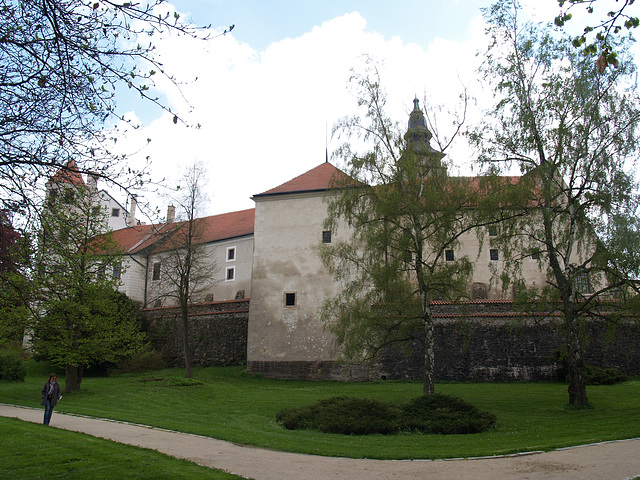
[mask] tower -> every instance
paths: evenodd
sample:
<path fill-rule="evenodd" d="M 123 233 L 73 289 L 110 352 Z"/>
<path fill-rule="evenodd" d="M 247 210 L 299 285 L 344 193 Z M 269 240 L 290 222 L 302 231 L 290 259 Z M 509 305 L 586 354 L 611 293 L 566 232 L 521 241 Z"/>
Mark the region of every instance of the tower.
<path fill-rule="evenodd" d="M 430 141 L 433 135 L 427 127 L 424 115 L 419 106 L 419 99 L 413 98 L 414 107 L 409 117 L 407 131 L 404 136 L 406 144 L 406 153 L 420 156 L 425 169 L 424 176 L 442 175 L 446 174 L 446 168 L 442 163 L 442 158 L 446 155 L 430 146 Z"/>

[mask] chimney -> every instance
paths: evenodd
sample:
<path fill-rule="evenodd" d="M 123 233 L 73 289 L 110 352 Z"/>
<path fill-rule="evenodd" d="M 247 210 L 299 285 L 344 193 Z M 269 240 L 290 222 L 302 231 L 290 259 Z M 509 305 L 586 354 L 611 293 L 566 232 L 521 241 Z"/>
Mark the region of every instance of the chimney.
<path fill-rule="evenodd" d="M 135 217 L 136 211 L 137 201 L 135 196 L 133 195 L 131 196 L 130 209 L 129 216 L 127 220 L 127 226 L 131 227 L 136 225 L 136 221 Z"/>
<path fill-rule="evenodd" d="M 175 219 L 175 206 L 171 205 L 169 205 L 167 209 L 167 213 L 166 222 L 167 224 L 174 223 Z"/>

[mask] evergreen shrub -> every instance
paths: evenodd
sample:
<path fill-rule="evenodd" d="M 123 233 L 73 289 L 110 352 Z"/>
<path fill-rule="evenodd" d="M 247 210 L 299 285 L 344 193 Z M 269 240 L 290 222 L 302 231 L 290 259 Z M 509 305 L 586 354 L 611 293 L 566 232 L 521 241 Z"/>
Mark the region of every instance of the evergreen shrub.
<path fill-rule="evenodd" d="M 495 424 L 495 415 L 484 412 L 456 397 L 434 394 L 434 395 L 419 397 L 404 405 L 394 405 L 373 400 L 344 397 L 335 397 L 323 400 L 311 405 L 283 410 L 277 414 L 276 419 L 284 428 L 292 430 L 303 429 L 311 429 L 329 433 L 353 435 L 380 434 L 392 434 L 403 432 L 446 434 L 476 433 L 486 430 Z"/>
<path fill-rule="evenodd" d="M 27 370 L 23 360 L 19 352 L 12 350 L 8 350 L 0 353 L 0 380 L 15 381 L 24 381 L 27 373 Z"/>
<path fill-rule="evenodd" d="M 617 369 L 611 368 L 603 368 L 591 365 L 585 365 L 585 369 L 586 383 L 589 385 L 610 385 L 628 381 L 630 377 Z"/>
<path fill-rule="evenodd" d="M 123 359 L 118 365 L 114 372 L 118 373 L 139 373 L 165 369 L 169 367 L 169 363 L 163 354 L 152 348 L 148 347 L 135 355 L 135 356 Z"/>
<path fill-rule="evenodd" d="M 488 412 L 483 412 L 476 407 L 461 399 L 453 396 L 438 394 L 434 394 L 426 396 L 421 396 L 414 399 L 402 409 L 401 429 L 414 432 L 438 434 L 457 434 L 478 433 L 488 429 L 495 424 L 496 419 L 495 415 Z"/>

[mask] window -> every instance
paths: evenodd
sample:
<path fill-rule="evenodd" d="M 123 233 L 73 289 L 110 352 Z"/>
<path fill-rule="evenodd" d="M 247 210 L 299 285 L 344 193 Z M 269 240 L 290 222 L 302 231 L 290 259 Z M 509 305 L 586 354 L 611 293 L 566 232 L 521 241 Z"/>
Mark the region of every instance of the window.
<path fill-rule="evenodd" d="M 235 277 L 235 267 L 227 267 L 226 272 L 226 278 L 225 276 L 226 281 L 233 281 Z"/>
<path fill-rule="evenodd" d="M 120 209 L 118 208 L 113 208 L 112 211 L 111 216 L 114 217 L 119 217 L 120 215 Z"/>
<path fill-rule="evenodd" d="M 63 202 L 68 204 L 72 204 L 74 202 L 75 198 L 75 194 L 72 190 L 68 189 L 65 189 L 63 196 Z"/>
<path fill-rule="evenodd" d="M 323 231 L 322 234 L 322 243 L 331 243 L 331 231 Z"/>
<path fill-rule="evenodd" d="M 58 197 L 58 192 L 55 190 L 51 190 L 49 193 L 49 204 L 52 205 L 55 203 Z"/>
<path fill-rule="evenodd" d="M 446 261 L 454 261 L 454 251 L 452 250 L 445 250 L 445 255 Z"/>
<path fill-rule="evenodd" d="M 497 261 L 499 258 L 498 250 L 496 249 L 490 249 L 490 260 L 495 261 Z"/>
<path fill-rule="evenodd" d="M 65 243 L 69 240 L 70 234 L 70 227 L 67 225 L 63 225 L 58 232 L 58 238 L 61 243 Z"/>
<path fill-rule="evenodd" d="M 160 280 L 161 272 L 161 262 L 154 262 L 153 267 L 153 271 L 152 280 L 155 281 Z"/>
<path fill-rule="evenodd" d="M 496 237 L 498 234 L 498 227 L 494 225 L 488 227 L 489 236 L 492 237 Z"/>
<path fill-rule="evenodd" d="M 122 264 L 120 263 L 116 263 L 113 267 L 113 278 L 115 279 L 119 279 L 121 278 L 122 268 Z"/>
<path fill-rule="evenodd" d="M 412 263 L 413 261 L 413 252 L 409 250 L 408 249 L 405 253 L 405 262 L 408 263 Z"/>
<path fill-rule="evenodd" d="M 227 250 L 226 259 L 227 261 L 231 261 L 235 260 L 236 254 L 236 247 L 228 247 Z"/>
<path fill-rule="evenodd" d="M 585 271 L 576 277 L 576 289 L 578 293 L 583 294 L 588 294 L 592 292 L 591 288 L 588 275 Z"/>
<path fill-rule="evenodd" d="M 296 304 L 296 293 L 285 293 L 285 306 L 295 306 Z"/>
<path fill-rule="evenodd" d="M 532 252 L 531 258 L 534 260 L 536 260 L 540 259 L 540 252 L 534 252 L 533 254 Z"/>

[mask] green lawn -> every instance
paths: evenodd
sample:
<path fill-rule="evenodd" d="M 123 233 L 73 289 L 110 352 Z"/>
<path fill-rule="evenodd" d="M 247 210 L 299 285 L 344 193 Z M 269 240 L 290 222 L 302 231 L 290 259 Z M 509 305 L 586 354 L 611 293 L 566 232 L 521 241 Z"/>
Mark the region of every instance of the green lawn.
<path fill-rule="evenodd" d="M 0 417 L 0 447 L 2 454 L 2 466 L 0 470 L 0 479 L 14 480 L 47 479 L 61 478 L 79 480 L 121 479 L 134 480 L 158 479 L 211 480 L 233 480 L 241 477 L 197 465 L 188 461 L 176 459 L 151 450 L 128 446 L 78 433 L 55 429 L 14 419 Z"/>
<path fill-rule="evenodd" d="M 458 396 L 497 415 L 497 427 L 482 434 L 452 436 L 407 434 L 392 436 L 344 436 L 308 431 L 287 431 L 275 422 L 275 415 L 280 409 L 308 404 L 324 398 L 340 395 L 371 398 L 383 401 L 401 402 L 421 394 L 422 384 L 415 382 L 383 382 L 353 383 L 270 380 L 248 375 L 239 367 L 196 369 L 193 375 L 203 384 L 192 386 L 175 386 L 159 381 L 141 381 L 156 378 L 181 377 L 184 371 L 174 369 L 143 374 L 83 379 L 81 392 L 66 395 L 56 408 L 56 412 L 69 412 L 128 421 L 278 450 L 334 456 L 400 459 L 415 458 L 448 458 L 480 456 L 539 450 L 617 439 L 640 437 L 640 381 L 634 381 L 612 386 L 588 386 L 588 394 L 594 408 L 577 411 L 567 408 L 566 385 L 551 383 L 456 383 L 438 384 L 435 391 Z M 24 383 L 0 383 L 0 402 L 38 407 L 41 387 L 47 375 L 30 375 Z"/>

